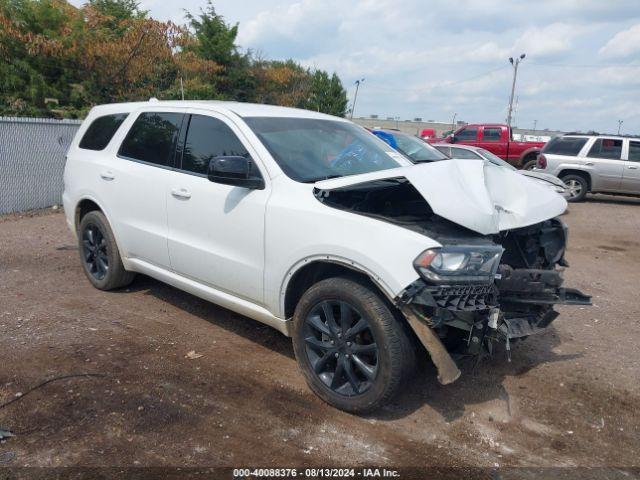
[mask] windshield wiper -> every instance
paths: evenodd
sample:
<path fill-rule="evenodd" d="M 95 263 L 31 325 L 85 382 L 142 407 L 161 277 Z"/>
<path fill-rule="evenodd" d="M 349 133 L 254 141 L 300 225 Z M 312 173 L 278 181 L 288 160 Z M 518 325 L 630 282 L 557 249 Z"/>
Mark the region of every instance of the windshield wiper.
<path fill-rule="evenodd" d="M 343 175 L 337 174 L 334 174 L 325 176 L 321 177 L 318 177 L 314 179 L 310 179 L 305 181 L 304 183 L 314 183 L 318 181 L 326 180 L 343 177 Z"/>

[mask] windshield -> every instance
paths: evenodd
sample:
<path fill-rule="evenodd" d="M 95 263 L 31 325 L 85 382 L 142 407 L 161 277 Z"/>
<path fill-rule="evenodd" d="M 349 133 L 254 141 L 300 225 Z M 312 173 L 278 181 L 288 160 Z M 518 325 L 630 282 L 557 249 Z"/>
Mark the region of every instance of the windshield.
<path fill-rule="evenodd" d="M 395 133 L 392 135 L 395 137 L 397 145 L 397 150 L 410 158 L 414 162 L 434 161 L 447 159 L 448 157 L 438 150 L 420 139 L 405 134 Z"/>
<path fill-rule="evenodd" d="M 478 148 L 476 151 L 482 156 L 486 159 L 495 164 L 501 166 L 508 168 L 512 170 L 518 170 L 508 163 L 491 152 L 482 148 Z"/>
<path fill-rule="evenodd" d="M 400 155 L 360 127 L 348 122 L 303 118 L 273 117 L 247 117 L 245 121 L 269 151 L 284 173 L 294 180 L 301 182 L 313 182 L 326 179 L 366 173 L 410 165 L 407 161 Z"/>

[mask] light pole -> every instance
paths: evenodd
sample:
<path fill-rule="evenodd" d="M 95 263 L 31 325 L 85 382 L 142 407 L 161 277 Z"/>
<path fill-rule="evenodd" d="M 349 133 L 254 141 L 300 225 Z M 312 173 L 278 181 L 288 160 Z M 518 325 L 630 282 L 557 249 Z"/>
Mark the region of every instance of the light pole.
<path fill-rule="evenodd" d="M 513 77 L 511 93 L 509 103 L 508 113 L 507 120 L 508 127 L 511 128 L 512 112 L 514 95 L 518 68 L 520 62 L 527 56 L 523 53 L 514 61 L 513 57 L 509 57 L 509 61 L 514 68 L 514 72 Z"/>
<path fill-rule="evenodd" d="M 365 78 L 361 78 L 363 79 L 356 80 L 355 83 L 356 88 L 355 92 L 354 99 L 350 114 L 350 119 L 353 119 L 353 116 L 356 104 L 359 87 L 361 83 L 365 81 Z"/>
<path fill-rule="evenodd" d="M 618 120 L 618 129 L 617 134 L 620 135 L 621 125 L 623 124 L 623 120 Z"/>
<path fill-rule="evenodd" d="M 537 120 L 534 120 L 533 129 L 534 133 L 536 132 Z"/>
<path fill-rule="evenodd" d="M 453 133 L 455 130 L 455 119 L 457 115 L 457 113 L 454 113 L 452 118 L 451 127 L 451 134 L 449 135 L 453 135 Z"/>

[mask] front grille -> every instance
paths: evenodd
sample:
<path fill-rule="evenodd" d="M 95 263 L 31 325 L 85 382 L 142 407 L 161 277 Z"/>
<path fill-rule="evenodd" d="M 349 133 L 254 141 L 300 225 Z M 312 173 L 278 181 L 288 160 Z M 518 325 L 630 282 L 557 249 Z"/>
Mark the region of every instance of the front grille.
<path fill-rule="evenodd" d="M 433 287 L 427 288 L 438 307 L 451 310 L 464 311 L 472 311 L 489 309 L 497 306 L 497 291 L 494 285 L 465 285 L 453 286 L 453 285 Z"/>

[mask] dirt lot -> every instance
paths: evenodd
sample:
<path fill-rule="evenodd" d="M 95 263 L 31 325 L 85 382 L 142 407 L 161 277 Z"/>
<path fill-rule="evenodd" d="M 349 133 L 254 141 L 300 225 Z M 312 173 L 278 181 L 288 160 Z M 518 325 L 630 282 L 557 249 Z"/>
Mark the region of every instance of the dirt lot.
<path fill-rule="evenodd" d="M 569 268 L 566 283 L 594 296 L 592 308 L 565 307 L 550 331 L 514 347 L 512 364 L 500 353 L 477 366 L 464 368 L 462 379 L 447 387 L 440 386 L 429 363 L 420 371 L 409 391 L 384 410 L 366 418 L 349 415 L 325 405 L 308 390 L 296 365 L 289 340 L 271 329 L 141 275 L 128 290 L 108 293 L 92 289 L 81 272 L 76 245 L 60 213 L 0 218 L 0 404 L 12 399 L 44 380 L 61 375 L 99 372 L 103 377 L 77 377 L 51 383 L 0 409 L 0 428 L 11 429 L 17 436 L 0 443 L 0 463 L 17 466 L 335 466 L 339 465 L 492 467 L 497 466 L 559 467 L 640 467 L 640 338 L 638 297 L 640 281 L 640 200 L 596 197 L 583 204 L 572 205 L 564 220 L 570 225 Z M 184 356 L 192 350 L 203 356 L 194 360 Z"/>

